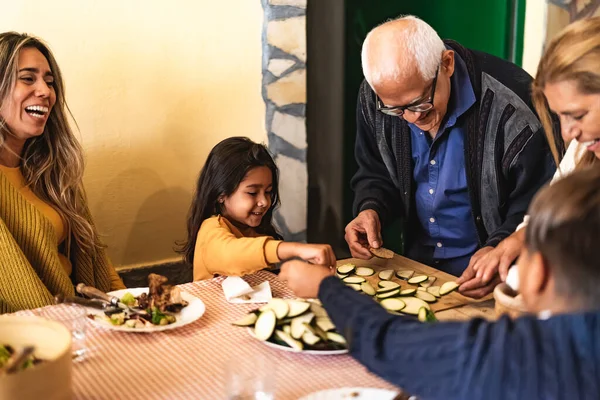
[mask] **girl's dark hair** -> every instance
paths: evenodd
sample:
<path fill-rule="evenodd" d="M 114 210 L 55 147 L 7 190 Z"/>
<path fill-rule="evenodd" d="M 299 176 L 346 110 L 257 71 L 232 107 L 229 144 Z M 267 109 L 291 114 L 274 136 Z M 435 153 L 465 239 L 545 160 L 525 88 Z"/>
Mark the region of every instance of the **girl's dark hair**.
<path fill-rule="evenodd" d="M 262 219 L 261 224 L 256 229 L 257 233 L 280 239 L 281 237 L 272 224 L 272 217 L 274 209 L 279 205 L 278 182 L 278 169 L 268 150 L 264 145 L 256 143 L 245 137 L 233 137 L 224 140 L 217 144 L 211 151 L 204 166 L 200 172 L 194 197 L 189 211 L 187 225 L 188 237 L 178 251 L 184 255 L 184 260 L 192 265 L 198 232 L 203 222 L 212 216 L 221 213 L 222 207 L 218 200 L 222 196 L 229 196 L 236 190 L 248 171 L 256 167 L 268 167 L 272 173 L 271 206 Z"/>
<path fill-rule="evenodd" d="M 529 252 L 539 252 L 547 261 L 555 277 L 557 293 L 579 303 L 584 306 L 597 306 L 600 301 L 600 266 L 598 262 L 597 243 L 600 233 L 600 168 L 592 166 L 575 172 L 543 189 L 536 195 L 529 208 L 530 219 L 526 229 L 525 244 Z"/>

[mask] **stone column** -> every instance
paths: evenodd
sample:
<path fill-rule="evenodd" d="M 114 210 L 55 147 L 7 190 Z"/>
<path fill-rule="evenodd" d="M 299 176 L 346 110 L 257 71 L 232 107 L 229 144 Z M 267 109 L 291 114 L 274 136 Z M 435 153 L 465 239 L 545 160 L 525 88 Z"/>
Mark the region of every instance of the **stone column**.
<path fill-rule="evenodd" d="M 268 145 L 280 170 L 279 187 L 281 206 L 274 216 L 275 224 L 286 240 L 295 241 L 306 241 L 307 215 L 307 200 L 308 180 L 306 158 L 307 147 L 306 120 L 306 0 L 261 0 L 264 10 L 262 79 L 262 93 L 266 106 L 266 127 L 268 134 Z"/>

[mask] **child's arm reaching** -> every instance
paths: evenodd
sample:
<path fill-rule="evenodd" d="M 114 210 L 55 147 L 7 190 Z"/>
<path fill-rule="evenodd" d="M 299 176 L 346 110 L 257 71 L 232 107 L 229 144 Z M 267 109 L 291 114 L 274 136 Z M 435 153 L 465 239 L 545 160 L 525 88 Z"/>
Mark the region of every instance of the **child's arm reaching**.
<path fill-rule="evenodd" d="M 205 221 L 198 235 L 194 259 L 194 275 L 196 280 L 209 278 L 209 275 L 230 275 L 239 276 L 249 274 L 268 267 L 278 262 L 296 257 L 318 264 L 334 266 L 336 261 L 333 251 L 329 245 L 296 243 L 279 241 L 267 236 L 257 237 L 238 237 L 225 225 L 224 226 L 217 218 Z"/>

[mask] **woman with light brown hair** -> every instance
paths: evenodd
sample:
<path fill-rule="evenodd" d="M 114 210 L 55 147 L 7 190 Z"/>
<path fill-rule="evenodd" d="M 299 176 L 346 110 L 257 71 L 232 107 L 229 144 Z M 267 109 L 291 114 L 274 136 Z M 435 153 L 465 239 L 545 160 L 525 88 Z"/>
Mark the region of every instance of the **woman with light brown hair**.
<path fill-rule="evenodd" d="M 543 125 L 556 163 L 560 164 L 552 182 L 562 178 L 577 169 L 600 164 L 600 16 L 578 21 L 569 25 L 550 42 L 540 61 L 535 79 L 532 86 L 532 97 L 536 110 Z M 473 297 L 481 297 L 492 291 L 498 272 L 502 280 L 506 280 L 508 271 L 523 247 L 525 226 L 528 219 L 527 215 L 524 221 L 514 233 L 503 241 L 492 251 L 472 263 L 459 280 L 461 293 Z M 561 162 L 559 148 L 552 133 L 553 121 L 548 108 L 559 118 L 561 134 L 565 142 L 570 144 Z"/>
<path fill-rule="evenodd" d="M 60 70 L 48 46 L 37 38 L 13 32 L 0 33 L 0 313 L 52 304 L 54 295 L 74 296 L 74 284 L 82 282 L 106 291 L 125 287 L 108 260 L 89 212 L 82 182 L 84 164 L 82 150 L 69 126 L 63 81 Z"/>

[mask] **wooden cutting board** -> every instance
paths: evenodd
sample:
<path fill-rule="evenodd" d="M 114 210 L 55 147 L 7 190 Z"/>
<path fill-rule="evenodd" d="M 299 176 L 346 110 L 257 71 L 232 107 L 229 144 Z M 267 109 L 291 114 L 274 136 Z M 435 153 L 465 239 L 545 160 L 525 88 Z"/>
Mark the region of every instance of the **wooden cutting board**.
<path fill-rule="evenodd" d="M 381 281 L 378 276 L 378 272 L 388 269 L 397 270 L 411 270 L 415 271 L 413 276 L 420 275 L 425 275 L 435 277 L 436 279 L 432 286 L 440 286 L 449 281 L 455 281 L 457 277 L 401 256 L 396 255 L 391 259 L 380 259 L 375 257 L 370 260 L 361 260 L 352 258 L 348 259 L 338 260 L 337 265 L 349 264 L 353 264 L 359 267 L 369 267 L 375 270 L 375 274 L 369 277 L 363 277 L 377 290 L 378 288 L 378 282 Z M 461 295 L 455 291 L 440 298 L 434 303 L 429 303 L 432 310 L 435 312 L 471 305 L 490 300 L 491 295 L 479 300 L 475 300 Z M 417 288 L 421 285 L 411 285 L 405 280 L 401 279 L 394 275 L 391 281 L 399 283 L 402 289 L 413 288 Z"/>

